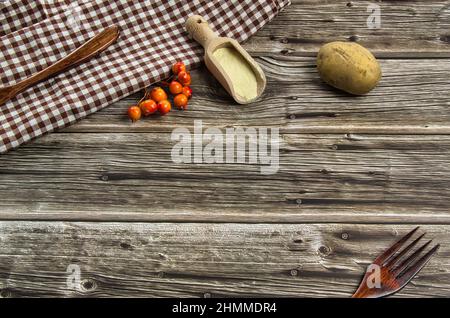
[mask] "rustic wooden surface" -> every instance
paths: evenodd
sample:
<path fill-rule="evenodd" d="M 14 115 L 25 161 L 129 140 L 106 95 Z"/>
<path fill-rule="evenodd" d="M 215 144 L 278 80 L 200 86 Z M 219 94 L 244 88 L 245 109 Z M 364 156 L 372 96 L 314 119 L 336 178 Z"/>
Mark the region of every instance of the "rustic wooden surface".
<path fill-rule="evenodd" d="M 260 62 L 269 80 L 268 90 L 259 103 L 237 107 L 204 68 L 193 72 L 195 96 L 188 112 L 173 112 L 170 116 L 130 124 L 124 115 L 127 106 L 137 101 L 139 96 L 131 96 L 69 128 L 37 140 L 0 158 L 0 297 L 55 296 L 79 297 L 104 296 L 285 296 L 348 297 L 357 286 L 365 266 L 397 237 L 419 223 L 443 248 L 425 269 L 398 297 L 450 296 L 449 250 L 446 244 L 450 238 L 450 125 L 448 109 L 450 105 L 450 1 L 378 1 L 382 9 L 382 30 L 368 30 L 366 25 L 368 1 L 326 1 L 294 0 L 293 4 L 244 45 Z M 280 171 L 274 176 L 262 176 L 258 165 L 185 165 L 172 163 L 170 132 L 177 127 L 192 127 L 196 119 L 202 119 L 205 127 L 280 127 Z M 381 60 L 384 76 L 381 85 L 367 97 L 351 97 L 322 85 L 315 69 L 314 54 L 322 43 L 335 39 L 357 41 L 372 49 Z M 71 264 L 80 265 L 83 289 L 75 292 L 66 287 L 67 267 Z"/>
<path fill-rule="evenodd" d="M 0 257 L 5 258 L 0 264 L 0 288 L 10 296 L 62 296 L 69 297 L 94 296 L 207 297 L 253 296 L 276 297 L 317 296 L 348 297 L 359 283 L 363 272 L 374 256 L 409 230 L 411 226 L 315 224 L 265 224 L 121 223 L 79 223 L 57 222 L 2 222 Z M 411 284 L 402 292 L 401 296 L 448 296 L 450 292 L 450 251 L 445 244 L 438 254 Z M 66 270 L 69 265 L 80 266 L 81 290 L 69 290 L 66 285 L 67 275 Z M 429 237 L 444 243 L 450 239 L 449 226 L 423 226 Z"/>

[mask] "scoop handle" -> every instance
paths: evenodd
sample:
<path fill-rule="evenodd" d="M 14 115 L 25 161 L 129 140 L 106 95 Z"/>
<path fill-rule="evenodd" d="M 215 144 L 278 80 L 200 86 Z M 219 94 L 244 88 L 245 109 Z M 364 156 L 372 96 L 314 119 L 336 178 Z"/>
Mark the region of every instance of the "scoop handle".
<path fill-rule="evenodd" d="M 186 29 L 190 36 L 190 37 L 194 39 L 199 43 L 206 49 L 210 41 L 218 37 L 218 36 L 210 27 L 207 21 L 203 17 L 198 15 L 195 15 L 190 17 L 187 21 L 186 25 Z"/>

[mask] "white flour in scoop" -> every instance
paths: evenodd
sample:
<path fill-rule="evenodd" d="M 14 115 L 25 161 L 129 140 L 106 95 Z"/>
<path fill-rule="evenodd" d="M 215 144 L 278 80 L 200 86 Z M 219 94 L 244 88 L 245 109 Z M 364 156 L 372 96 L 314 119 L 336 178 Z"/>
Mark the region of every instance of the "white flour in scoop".
<path fill-rule="evenodd" d="M 255 99 L 257 96 L 257 79 L 252 68 L 246 60 L 233 48 L 221 48 L 215 51 L 213 55 L 218 62 L 223 68 L 225 70 L 231 81 L 235 92 L 247 101 Z"/>

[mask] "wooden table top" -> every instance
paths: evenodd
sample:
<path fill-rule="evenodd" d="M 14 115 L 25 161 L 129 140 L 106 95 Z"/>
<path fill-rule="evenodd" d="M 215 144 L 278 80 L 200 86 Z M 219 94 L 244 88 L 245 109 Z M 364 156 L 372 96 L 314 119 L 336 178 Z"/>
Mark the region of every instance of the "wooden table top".
<path fill-rule="evenodd" d="M 368 1 L 294 0 L 292 4 L 244 46 L 260 63 L 268 78 L 268 87 L 261 101 L 245 106 L 237 106 L 204 68 L 193 72 L 194 97 L 187 112 L 176 111 L 165 117 L 145 120 L 132 125 L 123 113 L 141 97 L 136 95 L 123 100 L 67 129 L 48 135 L 0 157 L 0 297 L 53 296 L 75 297 L 120 296 L 183 296 L 204 297 L 229 296 L 349 297 L 356 288 L 367 265 L 382 251 L 399 237 L 418 225 L 442 247 L 425 269 L 398 296 L 409 297 L 450 296 L 450 211 L 450 1 L 391 1 L 381 4 L 382 29 L 367 29 Z M 280 128 L 280 171 L 274 175 L 261 175 L 259 165 L 239 164 L 176 164 L 171 159 L 171 133 L 176 128 L 193 129 L 194 121 L 202 119 L 204 128 L 249 127 Z M 356 41 L 371 49 L 380 60 L 384 75 L 381 85 L 366 97 L 352 97 L 325 86 L 317 75 L 315 55 L 321 44 L 334 40 Z M 73 268 L 79 268 L 82 289 L 68 289 L 67 278 Z"/>

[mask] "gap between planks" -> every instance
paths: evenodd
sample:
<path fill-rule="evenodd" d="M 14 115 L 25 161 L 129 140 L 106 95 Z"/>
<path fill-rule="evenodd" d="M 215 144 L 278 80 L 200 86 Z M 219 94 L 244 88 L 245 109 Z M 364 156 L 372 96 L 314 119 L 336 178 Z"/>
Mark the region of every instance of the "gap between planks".
<path fill-rule="evenodd" d="M 246 49 L 253 54 L 260 54 L 269 53 L 300 56 L 313 56 L 321 45 L 331 41 L 355 41 L 367 47 L 381 58 L 399 57 L 414 58 L 445 58 L 450 57 L 450 38 L 447 31 L 450 25 L 450 7 L 447 1 L 399 1 L 377 2 L 381 10 L 381 29 L 370 29 L 366 23 L 369 16 L 368 5 L 374 5 L 373 1 L 349 1 L 337 0 L 332 2 L 324 0 L 311 1 L 307 0 L 293 0 L 291 6 L 287 8 L 246 43 Z"/>

